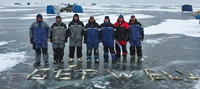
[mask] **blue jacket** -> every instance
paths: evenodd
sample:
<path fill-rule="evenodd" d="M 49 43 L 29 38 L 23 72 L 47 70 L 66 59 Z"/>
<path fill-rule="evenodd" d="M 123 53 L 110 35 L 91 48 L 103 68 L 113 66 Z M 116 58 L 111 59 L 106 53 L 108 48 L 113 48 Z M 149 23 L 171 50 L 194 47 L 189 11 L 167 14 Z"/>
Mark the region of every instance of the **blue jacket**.
<path fill-rule="evenodd" d="M 87 41 L 87 45 L 91 45 L 92 47 L 97 48 L 99 43 L 99 38 L 100 40 L 99 36 L 100 32 L 99 31 L 99 24 L 94 21 L 94 23 L 92 23 L 88 22 L 85 27 L 85 32 L 84 37 Z M 89 48 L 91 48 L 90 46 Z"/>
<path fill-rule="evenodd" d="M 48 41 L 46 40 L 50 38 L 50 33 L 49 29 L 50 29 L 49 25 L 45 22 L 44 23 L 43 18 L 41 14 L 38 14 L 36 17 L 36 22 L 32 23 L 32 24 L 29 31 L 29 36 L 32 37 L 33 37 L 34 44 L 35 43 L 45 43 Z M 39 22 L 38 20 L 37 22 L 37 18 L 38 16 L 42 17 L 42 21 Z"/>
<path fill-rule="evenodd" d="M 139 23 L 136 19 L 135 23 L 132 23 L 130 20 L 129 24 L 130 30 L 129 38 L 130 42 L 132 40 L 139 40 L 143 39 L 144 35 L 143 27 L 142 27 L 141 23 Z"/>
<path fill-rule="evenodd" d="M 101 37 L 102 35 L 101 39 L 102 37 L 102 42 L 105 47 L 110 47 L 114 46 L 114 34 L 115 36 L 114 25 L 113 24 L 109 22 L 107 23 L 103 22 L 105 23 L 103 23 L 100 25 L 101 31 Z"/>

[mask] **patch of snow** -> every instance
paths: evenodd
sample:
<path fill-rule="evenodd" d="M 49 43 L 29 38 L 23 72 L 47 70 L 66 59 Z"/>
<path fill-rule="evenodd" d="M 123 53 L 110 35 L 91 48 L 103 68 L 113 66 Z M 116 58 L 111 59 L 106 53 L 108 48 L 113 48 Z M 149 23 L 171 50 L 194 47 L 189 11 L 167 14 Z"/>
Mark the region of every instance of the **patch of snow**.
<path fill-rule="evenodd" d="M 196 37 L 200 37 L 200 31 L 199 27 L 200 29 L 199 21 L 197 20 L 181 20 L 169 19 L 165 20 L 167 21 L 160 23 L 162 24 L 155 25 L 148 27 L 144 28 L 145 34 L 151 35 L 152 34 L 164 34 L 162 33 L 167 34 L 182 34 L 187 36 Z"/>
<path fill-rule="evenodd" d="M 25 11 L 36 10 L 34 9 L 0 9 L 0 12 L 10 12 L 21 11 Z"/>
<path fill-rule="evenodd" d="M 25 56 L 26 52 L 9 52 L 11 53 L 6 53 L 0 54 L 0 60 L 1 58 L 0 67 L 0 71 L 3 71 L 12 67 L 19 63 L 24 61 L 25 60 Z"/>
<path fill-rule="evenodd" d="M 10 43 L 11 42 L 15 42 L 17 40 L 13 40 L 11 41 L 6 41 L 8 42 L 4 41 L 0 42 L 0 46 L 6 45 Z"/>
<path fill-rule="evenodd" d="M 168 40 L 181 37 L 182 36 L 171 36 L 169 37 L 164 37 L 153 39 L 148 39 L 144 41 L 144 43 L 151 44 L 151 47 L 155 47 L 156 44 L 162 43 L 168 41 Z"/>
<path fill-rule="evenodd" d="M 196 89 L 200 89 L 200 81 L 198 81 L 198 82 L 195 86 L 194 88 Z"/>

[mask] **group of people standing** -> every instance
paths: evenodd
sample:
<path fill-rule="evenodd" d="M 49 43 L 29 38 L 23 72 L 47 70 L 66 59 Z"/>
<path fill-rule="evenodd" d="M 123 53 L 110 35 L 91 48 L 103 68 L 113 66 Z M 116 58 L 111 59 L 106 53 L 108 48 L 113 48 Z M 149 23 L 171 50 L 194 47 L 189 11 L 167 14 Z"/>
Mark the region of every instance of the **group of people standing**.
<path fill-rule="evenodd" d="M 69 37 L 69 58 L 68 62 L 73 62 L 74 60 L 75 48 L 78 61 L 82 63 L 82 42 L 86 43 L 87 49 L 87 62 L 91 62 L 92 58 L 92 50 L 94 53 L 94 59 L 96 63 L 99 63 L 100 59 L 99 58 L 99 43 L 102 42 L 104 47 L 103 49 L 104 51 L 104 61 L 108 63 L 109 56 L 109 52 L 110 52 L 112 60 L 112 62 L 114 62 L 119 58 L 121 57 L 121 50 L 123 53 L 123 58 L 127 58 L 127 52 L 126 45 L 128 40 L 130 44 L 130 54 L 132 58 L 135 58 L 135 52 L 137 52 L 138 61 L 142 61 L 142 50 L 141 41 L 143 41 L 144 37 L 144 31 L 142 26 L 140 22 L 139 23 L 133 14 L 131 17 L 129 23 L 127 23 L 124 19 L 123 15 L 119 15 L 119 19 L 118 17 L 116 24 L 111 24 L 109 16 L 105 16 L 105 19 L 103 23 L 99 25 L 95 20 L 93 16 L 90 16 L 88 23 L 84 26 L 84 22 L 80 21 L 79 16 L 78 14 L 74 14 L 72 21 L 68 24 L 68 28 L 65 23 L 62 22 L 62 19 L 60 15 L 56 16 L 56 21 L 50 28 L 47 23 L 43 21 L 43 18 L 41 14 L 38 14 L 36 18 L 36 22 L 32 23 L 29 32 L 30 39 L 30 43 L 33 44 L 33 49 L 35 50 L 36 54 L 36 61 L 34 64 L 35 66 L 40 65 L 41 54 L 43 54 L 43 59 L 46 65 L 48 65 L 49 64 L 48 59 L 49 59 L 48 50 L 48 44 L 49 40 L 52 44 L 53 48 L 53 58 L 56 64 L 57 63 L 61 63 L 63 62 L 65 43 L 67 43 Z M 84 41 L 82 41 L 83 39 L 84 37 Z"/>

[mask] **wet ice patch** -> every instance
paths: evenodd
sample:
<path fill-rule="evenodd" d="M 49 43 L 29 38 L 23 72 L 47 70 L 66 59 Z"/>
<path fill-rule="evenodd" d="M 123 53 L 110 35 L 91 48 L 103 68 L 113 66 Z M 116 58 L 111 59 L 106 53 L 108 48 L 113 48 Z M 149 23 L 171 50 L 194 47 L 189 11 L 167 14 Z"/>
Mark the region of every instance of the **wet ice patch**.
<path fill-rule="evenodd" d="M 19 63 L 24 61 L 25 60 L 25 56 L 26 52 L 9 52 L 11 53 L 6 53 L 0 54 L 0 60 L 1 58 L 0 67 L 0 71 L 3 71 L 12 67 Z"/>
<path fill-rule="evenodd" d="M 14 40 L 10 41 L 2 41 L 0 42 L 0 46 L 6 45 L 12 42 L 15 42 L 17 40 Z"/>
<path fill-rule="evenodd" d="M 148 27 L 145 28 L 144 31 L 145 29 L 145 34 L 150 34 L 148 35 L 155 34 L 182 34 L 188 36 L 196 37 L 200 37 L 200 31 L 199 27 L 200 29 L 199 21 L 197 20 L 181 20 L 170 19 L 166 20 L 165 22 L 163 22 L 160 24 Z"/>
<path fill-rule="evenodd" d="M 153 39 L 148 39 L 143 42 L 151 45 L 151 47 L 155 47 L 156 44 L 158 44 L 168 41 L 168 40 L 181 37 L 182 36 L 172 36 L 168 37 L 164 37 Z"/>

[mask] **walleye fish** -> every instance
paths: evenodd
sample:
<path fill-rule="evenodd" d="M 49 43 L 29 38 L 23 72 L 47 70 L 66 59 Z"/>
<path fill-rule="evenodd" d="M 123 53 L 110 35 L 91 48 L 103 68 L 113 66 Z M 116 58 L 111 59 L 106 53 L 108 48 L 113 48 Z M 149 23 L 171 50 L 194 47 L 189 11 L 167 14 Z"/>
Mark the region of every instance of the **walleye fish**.
<path fill-rule="evenodd" d="M 37 72 L 38 72 L 38 69 L 36 69 L 29 75 L 28 75 L 26 79 L 28 80 L 31 76 Z"/>
<path fill-rule="evenodd" d="M 150 75 L 148 75 L 151 81 L 155 81 L 154 80 L 153 76 L 149 74 Z"/>
<path fill-rule="evenodd" d="M 176 72 L 180 74 L 184 74 L 179 70 L 173 70 Z"/>
<path fill-rule="evenodd" d="M 168 75 L 168 73 L 164 71 L 161 72 L 165 75 Z"/>
<path fill-rule="evenodd" d="M 146 69 L 142 70 L 146 73 L 147 76 L 149 73 L 148 71 L 152 72 L 156 72 L 154 70 Z"/>
<path fill-rule="evenodd" d="M 50 68 L 44 68 L 42 69 L 38 69 L 41 71 L 50 71 Z"/>
<path fill-rule="evenodd" d="M 97 70 L 91 69 L 87 69 L 84 71 L 89 72 L 97 72 Z"/>
<path fill-rule="evenodd" d="M 173 80 L 173 77 L 170 75 L 168 75 L 169 78 Z"/>
<path fill-rule="evenodd" d="M 31 77 L 31 79 L 38 80 L 44 80 L 44 78 L 42 77 Z"/>
<path fill-rule="evenodd" d="M 160 74 L 150 73 L 152 74 L 148 74 L 154 77 L 157 76 L 161 76 L 161 74 Z"/>
<path fill-rule="evenodd" d="M 190 76 L 193 77 L 194 77 L 193 74 L 190 73 Z"/>
<path fill-rule="evenodd" d="M 72 75 L 69 73 L 63 73 L 59 75 L 64 75 L 68 76 Z"/>
<path fill-rule="evenodd" d="M 177 75 L 174 79 L 173 77 L 173 80 L 184 80 L 182 78 L 178 78 Z"/>
<path fill-rule="evenodd" d="M 69 65 L 68 68 L 72 68 L 77 67 L 77 65 Z"/>
<path fill-rule="evenodd" d="M 190 76 L 192 77 L 188 77 L 188 79 L 198 80 L 200 78 L 198 77 Z"/>
<path fill-rule="evenodd" d="M 153 79 L 155 80 L 167 80 L 164 78 L 157 77 L 155 78 Z"/>
<path fill-rule="evenodd" d="M 116 77 L 119 78 L 119 76 L 109 70 L 104 70 Z"/>
<path fill-rule="evenodd" d="M 62 80 L 68 80 L 72 79 L 68 77 L 65 77 L 61 78 L 58 79 Z"/>
<path fill-rule="evenodd" d="M 83 74 L 81 78 L 83 80 L 84 80 L 87 73 L 86 74 L 85 70 L 82 70 Z"/>
<path fill-rule="evenodd" d="M 62 71 L 71 71 L 72 69 L 67 68 L 65 69 L 59 69 Z"/>
<path fill-rule="evenodd" d="M 58 78 L 61 72 L 61 70 L 58 70 L 57 74 L 56 74 L 55 78 Z"/>

